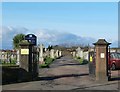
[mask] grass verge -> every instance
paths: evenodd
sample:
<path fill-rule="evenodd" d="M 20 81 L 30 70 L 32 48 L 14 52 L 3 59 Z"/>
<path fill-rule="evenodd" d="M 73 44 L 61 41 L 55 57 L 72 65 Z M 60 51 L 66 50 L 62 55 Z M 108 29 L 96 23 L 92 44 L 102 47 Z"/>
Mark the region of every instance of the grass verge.
<path fill-rule="evenodd" d="M 75 57 L 75 61 L 76 60 L 82 65 L 90 63 L 88 61 L 84 59 L 79 57 Z"/>
<path fill-rule="evenodd" d="M 42 64 L 38 66 L 41 68 L 48 68 L 50 64 L 54 61 L 54 59 L 49 57 L 46 57 L 44 60 L 45 64 Z"/>

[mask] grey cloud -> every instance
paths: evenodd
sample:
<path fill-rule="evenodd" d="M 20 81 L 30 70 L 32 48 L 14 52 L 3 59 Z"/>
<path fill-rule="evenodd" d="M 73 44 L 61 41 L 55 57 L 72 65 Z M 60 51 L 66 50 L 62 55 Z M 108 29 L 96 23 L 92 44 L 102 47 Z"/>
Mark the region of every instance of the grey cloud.
<path fill-rule="evenodd" d="M 97 41 L 97 40 L 91 37 L 86 37 L 78 36 L 74 34 L 66 32 L 64 33 L 60 32 L 56 30 L 43 29 L 37 30 L 39 29 L 35 30 L 30 30 L 24 27 L 5 27 L 5 25 L 2 29 L 2 48 L 5 49 L 12 49 L 12 40 L 15 35 L 20 33 L 29 34 L 27 33 L 32 33 L 36 35 L 38 39 L 37 38 L 37 43 L 39 44 L 41 43 L 47 46 L 50 45 L 60 45 L 64 44 L 71 45 L 81 45 L 79 44 L 86 45 L 93 45 L 91 44 Z M 110 46 L 112 47 L 112 46 L 116 47 L 115 46 L 117 47 L 118 46 L 117 44 L 117 40 L 116 42 L 112 42 L 114 43 Z"/>

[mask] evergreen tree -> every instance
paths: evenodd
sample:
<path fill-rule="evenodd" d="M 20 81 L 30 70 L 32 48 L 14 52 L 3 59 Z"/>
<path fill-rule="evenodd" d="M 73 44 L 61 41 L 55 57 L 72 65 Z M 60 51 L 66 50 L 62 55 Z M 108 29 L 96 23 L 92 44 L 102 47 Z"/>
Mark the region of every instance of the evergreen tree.
<path fill-rule="evenodd" d="M 14 36 L 13 41 L 13 45 L 14 49 L 18 49 L 19 48 L 19 44 L 23 39 L 24 41 L 25 35 L 23 34 L 16 34 L 18 35 Z"/>

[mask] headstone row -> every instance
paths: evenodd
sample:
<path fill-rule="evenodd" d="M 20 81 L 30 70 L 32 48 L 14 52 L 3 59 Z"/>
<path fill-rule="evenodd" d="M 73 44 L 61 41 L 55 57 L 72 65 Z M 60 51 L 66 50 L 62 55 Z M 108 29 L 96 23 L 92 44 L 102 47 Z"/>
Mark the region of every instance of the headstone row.
<path fill-rule="evenodd" d="M 5 63 L 11 63 L 11 60 L 16 60 L 17 58 L 17 51 L 15 50 L 0 50 L 0 61 L 1 61 Z M 2 62 L 0 62 L 0 63 L 1 63 Z"/>
<path fill-rule="evenodd" d="M 49 57 L 55 59 L 53 58 L 58 58 L 62 56 L 62 51 L 58 50 L 51 49 L 50 51 L 45 48 L 43 44 L 42 44 L 38 47 L 39 57 L 39 62 L 40 64 L 44 64 L 45 63 L 44 60 L 45 57 Z M 44 48 L 44 52 L 43 50 Z"/>
<path fill-rule="evenodd" d="M 78 57 L 88 60 L 88 52 L 90 51 L 85 51 L 79 47 L 74 51 L 72 52 L 71 53 L 73 57 Z"/>

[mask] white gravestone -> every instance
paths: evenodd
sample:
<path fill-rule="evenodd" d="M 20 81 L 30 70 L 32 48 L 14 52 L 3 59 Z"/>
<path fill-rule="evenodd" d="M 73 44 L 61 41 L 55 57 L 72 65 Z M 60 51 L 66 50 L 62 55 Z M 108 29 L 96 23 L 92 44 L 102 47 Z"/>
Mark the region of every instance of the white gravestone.
<path fill-rule="evenodd" d="M 50 57 L 53 58 L 54 58 L 54 49 L 51 49 L 50 52 Z"/>
<path fill-rule="evenodd" d="M 40 64 L 44 64 L 45 62 L 44 63 L 43 52 L 43 44 L 40 44 L 40 48 L 39 55 L 39 62 Z"/>
<path fill-rule="evenodd" d="M 81 48 L 79 46 L 76 50 L 77 52 L 76 56 L 79 57 L 80 57 Z"/>
<path fill-rule="evenodd" d="M 73 53 L 73 57 L 75 57 L 76 56 L 76 52 L 74 51 Z"/>
<path fill-rule="evenodd" d="M 86 52 L 84 52 L 84 59 L 87 60 L 88 60 L 89 56 L 88 58 L 88 51 Z"/>
<path fill-rule="evenodd" d="M 62 51 L 59 51 L 59 57 L 63 56 L 62 55 Z"/>
<path fill-rule="evenodd" d="M 58 57 L 59 57 L 58 54 L 58 50 L 56 50 L 55 56 Z"/>
<path fill-rule="evenodd" d="M 83 50 L 81 49 L 80 53 L 80 57 L 83 58 Z"/>
<path fill-rule="evenodd" d="M 17 50 L 17 61 L 16 65 L 20 65 L 20 61 L 19 50 Z"/>

